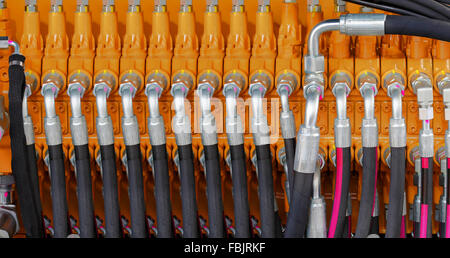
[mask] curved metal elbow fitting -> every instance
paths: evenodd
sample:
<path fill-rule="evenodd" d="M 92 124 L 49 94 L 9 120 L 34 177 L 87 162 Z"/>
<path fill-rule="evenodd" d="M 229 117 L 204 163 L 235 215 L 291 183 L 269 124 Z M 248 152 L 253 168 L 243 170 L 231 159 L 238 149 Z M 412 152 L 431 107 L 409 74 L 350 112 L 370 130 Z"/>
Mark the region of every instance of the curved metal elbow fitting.
<path fill-rule="evenodd" d="M 204 146 L 209 146 L 217 144 L 217 131 L 215 118 L 211 111 L 211 99 L 214 93 L 215 89 L 218 85 L 219 80 L 216 75 L 210 74 L 205 74 L 200 77 L 200 83 L 198 86 L 197 93 L 200 99 L 200 106 L 202 114 L 200 123 L 202 142 Z"/>
<path fill-rule="evenodd" d="M 224 85 L 223 93 L 226 99 L 226 109 L 227 113 L 226 120 L 226 129 L 229 146 L 236 146 L 240 145 L 244 143 L 244 139 L 243 134 L 244 132 L 241 119 L 237 112 L 237 99 L 239 95 L 240 91 L 240 87 L 234 82 L 229 82 Z"/>
<path fill-rule="evenodd" d="M 72 138 L 74 146 L 80 146 L 88 144 L 88 140 L 87 123 L 85 117 L 82 113 L 81 106 L 81 99 L 85 91 L 84 87 L 83 87 L 78 83 L 69 84 L 68 93 L 70 97 L 70 101 L 72 113 L 72 116 L 70 120 L 70 125 Z"/>
<path fill-rule="evenodd" d="M 363 147 L 373 148 L 378 146 L 378 127 L 377 120 L 375 116 L 375 97 L 378 92 L 378 81 L 375 75 L 369 72 L 364 74 L 358 78 L 358 85 L 360 89 L 361 94 L 364 99 L 364 107 L 365 115 L 362 121 L 362 143 Z"/>
<path fill-rule="evenodd" d="M 331 78 L 332 91 L 336 99 L 336 105 L 337 117 L 335 120 L 334 130 L 335 132 L 335 146 L 338 148 L 346 148 L 351 146 L 351 133 L 350 120 L 347 115 L 347 98 L 350 92 L 351 80 L 347 74 L 343 73 L 339 73 L 335 75 Z"/>
<path fill-rule="evenodd" d="M 265 95 L 268 88 L 271 83 L 270 78 L 266 73 L 260 73 L 253 76 L 251 80 L 249 91 L 249 95 L 251 96 L 253 117 L 252 118 L 252 130 L 254 142 L 256 146 L 266 145 L 270 144 L 270 130 L 268 125 L 267 118 L 263 110 L 263 100 Z"/>
<path fill-rule="evenodd" d="M 131 146 L 140 144 L 140 135 L 138 122 L 133 109 L 133 99 L 137 91 L 140 86 L 140 81 L 135 79 L 139 77 L 132 73 L 122 76 L 122 82 L 119 89 L 119 95 L 121 96 L 123 109 L 122 125 L 124 140 L 126 146 Z"/>
<path fill-rule="evenodd" d="M 277 82 L 277 91 L 280 97 L 281 101 L 282 111 L 280 117 L 280 122 L 282 133 L 283 139 L 291 139 L 296 137 L 296 130 L 294 114 L 290 109 L 289 104 L 289 97 L 296 88 L 297 88 L 298 84 L 297 80 L 294 75 L 290 73 L 286 73 L 279 76 Z"/>
<path fill-rule="evenodd" d="M 190 88 L 185 85 L 190 81 L 182 80 L 176 80 L 172 86 L 171 93 L 174 98 L 175 114 L 172 120 L 172 127 L 175 134 L 176 140 L 178 146 L 183 146 L 188 145 L 192 143 L 191 126 L 190 119 L 188 115 L 186 114 L 184 102 Z"/>
<path fill-rule="evenodd" d="M 324 33 L 330 31 L 335 31 L 340 29 L 340 21 L 337 19 L 333 19 L 331 20 L 327 20 L 320 23 L 314 27 L 311 31 L 309 35 L 307 46 L 308 46 L 308 54 L 304 58 L 304 66 L 305 73 L 323 73 L 325 70 L 325 60 L 324 56 L 320 54 L 320 36 Z"/>
<path fill-rule="evenodd" d="M 164 84 L 164 81 L 157 80 L 152 80 L 147 84 L 145 92 L 148 98 L 149 111 L 150 113 L 148 119 L 148 125 L 149 131 L 148 129 L 150 139 L 150 143 L 154 146 L 164 145 L 166 142 L 165 128 L 164 124 L 164 120 L 159 111 L 159 99 L 162 93 L 163 89 L 160 84 Z"/>
<path fill-rule="evenodd" d="M 321 188 L 320 184 L 321 178 L 321 169 L 323 168 L 324 162 L 318 162 L 317 168 L 314 174 L 313 183 L 313 196 L 311 202 L 310 214 L 307 232 L 307 238 L 326 238 L 327 231 L 326 220 L 326 203 L 324 198 L 321 194 Z M 323 156 L 319 154 L 319 160 L 323 160 Z"/>

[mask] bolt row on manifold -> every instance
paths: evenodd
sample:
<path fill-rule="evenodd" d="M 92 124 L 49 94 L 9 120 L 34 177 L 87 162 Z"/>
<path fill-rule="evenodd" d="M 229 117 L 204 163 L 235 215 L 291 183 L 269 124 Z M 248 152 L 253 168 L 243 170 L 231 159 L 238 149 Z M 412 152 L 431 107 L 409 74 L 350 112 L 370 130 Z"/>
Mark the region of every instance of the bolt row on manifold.
<path fill-rule="evenodd" d="M 131 148 L 140 145 L 139 128 L 133 109 L 133 99 L 136 93 L 144 88 L 149 101 L 150 114 L 148 127 L 152 146 L 165 145 L 164 123 L 158 109 L 158 99 L 170 83 L 176 114 L 172 122 L 178 147 L 192 145 L 191 124 L 184 108 L 184 100 L 190 90 L 197 86 L 202 112 L 202 142 L 204 146 L 217 146 L 217 136 L 210 100 L 215 91 L 222 88 L 227 100 L 227 129 L 229 146 L 243 145 L 242 125 L 235 109 L 237 96 L 247 85 L 253 108 L 252 128 L 255 146 L 265 150 L 270 143 L 270 132 L 261 101 L 274 84 L 282 100 L 281 128 L 284 139 L 295 139 L 295 121 L 289 107 L 288 97 L 298 88 L 301 76 L 300 68 L 301 60 L 299 30 L 295 7 L 288 7 L 296 1 L 285 1 L 284 17 L 288 37 L 284 38 L 290 46 L 279 50 L 277 60 L 277 44 L 274 34 L 269 1 L 259 1 L 256 32 L 250 58 L 250 44 L 245 26 L 235 26 L 245 24 L 243 1 L 233 1 L 233 9 L 235 38 L 230 37 L 229 41 L 236 43 L 228 46 L 224 64 L 225 46 L 221 32 L 217 1 L 207 1 L 208 7 L 205 16 L 205 35 L 198 55 L 199 43 L 195 33 L 195 23 L 191 1 L 182 1 L 179 16 L 179 29 L 173 54 L 166 9 L 164 1 L 156 1 L 152 36 L 149 40 L 163 46 L 147 50 L 139 1 L 130 1 L 127 17 L 127 29 L 121 54 L 121 43 L 117 31 L 117 19 L 112 1 L 105 1 L 102 17 L 101 30 L 95 57 L 95 41 L 90 30 L 90 18 L 87 1 L 79 1 L 75 22 L 75 34 L 69 59 L 69 42 L 65 34 L 62 1 L 53 1 L 49 21 L 49 32 L 41 69 L 27 70 L 27 97 L 37 90 L 40 83 L 46 111 L 45 124 L 46 137 L 48 146 L 60 146 L 62 142 L 60 121 L 55 111 L 55 97 L 67 87 L 72 109 L 71 128 L 73 144 L 77 146 L 87 146 L 88 140 L 85 119 L 81 111 L 81 99 L 92 84 L 97 101 L 97 130 L 99 146 L 108 146 L 114 144 L 111 119 L 107 110 L 107 97 L 117 88 L 123 104 L 122 128 L 127 152 L 133 153 Z M 381 83 L 393 99 L 393 118 L 391 122 L 391 147 L 406 147 L 406 132 L 401 110 L 401 98 L 405 89 L 405 75 L 394 69 L 380 80 L 377 70 L 361 72 L 355 80 L 365 101 L 366 113 L 363 122 L 363 147 L 378 147 L 377 132 L 377 123 L 374 117 L 374 98 Z M 297 147 L 299 155 L 295 157 L 293 168 L 297 171 L 317 171 L 310 161 L 316 159 L 317 150 L 311 152 L 303 148 L 318 150 L 319 138 L 315 124 L 317 117 L 317 105 L 324 92 L 324 77 L 318 73 L 324 72 L 325 60 L 316 45 L 309 43 L 320 40 L 311 36 L 308 46 L 309 56 L 305 57 L 305 80 L 304 93 L 307 100 L 304 125 L 300 130 Z M 433 140 L 429 122 L 433 118 L 432 103 L 432 76 L 418 72 L 408 78 L 411 86 L 418 98 L 420 119 L 424 121 L 424 127 L 420 139 L 421 157 L 433 156 Z M 353 83 L 353 74 L 343 71 L 338 71 L 330 77 L 330 84 L 337 99 L 338 117 L 335 124 L 336 149 L 350 147 L 351 138 L 345 103 Z M 371 35 L 373 31 L 380 36 L 384 15 L 367 16 L 360 20 L 349 15 L 341 19 L 341 25 L 332 24 L 346 34 Z M 449 77 L 445 72 L 436 78 L 437 85 L 445 98 Z M 26 19 L 38 19 L 36 4 L 29 0 L 26 7 Z M 33 128 L 31 122 L 25 123 L 28 142 L 34 142 Z M 319 5 L 308 6 L 312 12 L 320 11 Z M 258 151 L 260 163 L 269 159 Z M 355 31 L 342 31 L 349 24 Z M 262 223 L 268 224 L 271 218 L 261 218 Z M 373 30 L 368 30 L 367 20 L 371 21 Z M 30 30 L 36 32 L 40 31 L 37 25 Z M 320 35 L 320 25 L 314 35 Z M 292 64 L 286 64 L 286 60 L 291 60 Z M 366 22 L 362 27 L 359 21 Z M 139 147 L 137 157 L 141 156 Z"/>

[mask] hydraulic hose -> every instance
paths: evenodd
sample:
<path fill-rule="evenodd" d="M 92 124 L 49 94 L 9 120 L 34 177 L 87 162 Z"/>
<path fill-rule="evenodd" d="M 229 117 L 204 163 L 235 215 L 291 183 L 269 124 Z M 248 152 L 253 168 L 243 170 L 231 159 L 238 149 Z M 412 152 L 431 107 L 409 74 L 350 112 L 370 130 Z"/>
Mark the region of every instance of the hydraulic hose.
<path fill-rule="evenodd" d="M 92 238 L 96 237 L 96 229 L 93 200 L 92 191 L 91 169 L 90 164 L 90 159 L 89 148 L 87 144 L 86 145 L 76 146 L 74 147 L 76 167 L 77 190 L 78 208 L 79 216 L 80 238 Z"/>
<path fill-rule="evenodd" d="M 431 38 L 445 41 L 450 42 L 450 33 L 442 33 L 446 31 L 450 31 L 450 22 L 447 22 L 439 20 L 425 18 L 405 16 L 391 15 L 387 15 L 385 22 L 385 34 L 397 34 L 404 35 L 417 36 Z"/>
<path fill-rule="evenodd" d="M 251 238 L 251 229 L 250 216 L 248 194 L 247 175 L 244 146 L 243 144 L 240 145 L 230 146 L 230 150 L 232 169 L 233 199 L 234 203 L 235 225 L 236 233 L 235 238 Z"/>
<path fill-rule="evenodd" d="M 122 238 L 122 231 L 120 213 L 119 199 L 118 192 L 118 185 L 116 163 L 116 157 L 114 144 L 110 145 L 100 145 L 101 157 L 102 172 L 103 184 L 103 192 L 105 215 L 105 227 L 106 231 L 105 238 Z"/>
<path fill-rule="evenodd" d="M 130 212 L 131 218 L 132 238 L 148 238 L 148 232 L 145 211 L 145 201 L 143 188 L 142 157 L 140 144 L 136 144 L 138 145 L 126 146 L 127 163 L 128 171 L 129 194 L 130 198 Z"/>
<path fill-rule="evenodd" d="M 195 182 L 194 166 L 193 161 L 194 157 L 191 144 L 183 146 L 178 146 L 178 150 L 180 166 L 181 188 L 182 211 L 183 221 L 183 238 L 198 238 L 200 235 L 200 231 L 199 224 Z"/>
<path fill-rule="evenodd" d="M 168 157 L 167 153 L 166 144 L 152 146 L 153 161 L 155 182 L 155 196 L 156 204 L 157 222 L 158 238 L 174 238 L 174 228 L 172 216 L 172 211 L 170 193 L 170 185 L 168 163 Z"/>
<path fill-rule="evenodd" d="M 276 219 L 275 215 L 274 196 L 273 184 L 272 167 L 272 160 L 271 156 L 270 145 L 261 145 L 256 147 L 256 151 L 258 171 L 258 187 L 260 206 L 260 211 L 262 234 L 262 238 L 274 238 L 276 231 L 275 223 Z"/>
<path fill-rule="evenodd" d="M 391 164 L 390 183 L 389 202 L 387 214 L 386 238 L 400 238 L 401 236 L 403 215 L 403 208 L 405 185 L 405 175 L 406 153 L 406 147 L 395 148 L 391 147 Z"/>
<path fill-rule="evenodd" d="M 447 206 L 446 204 L 446 209 L 445 232 L 445 238 L 450 238 L 450 195 L 448 192 L 448 187 L 447 189 L 447 196 L 446 200 Z M 450 186 L 450 181 L 449 177 L 450 173 L 450 158 L 447 158 L 447 187 Z"/>
<path fill-rule="evenodd" d="M 15 52 L 9 59 L 9 102 L 10 124 L 11 151 L 12 155 L 11 166 L 16 185 L 16 189 L 18 194 L 18 199 L 21 211 L 22 222 L 24 226 L 27 238 L 39 238 L 44 236 L 42 215 L 36 201 L 39 196 L 34 196 L 39 192 L 38 188 L 31 186 L 36 185 L 37 171 L 37 167 L 24 158 L 28 156 L 28 160 L 34 152 L 30 154 L 29 149 L 35 145 L 26 146 L 23 118 L 23 99 L 25 87 L 25 77 L 23 65 L 25 61 L 25 57 Z M 31 175 L 28 173 L 36 173 Z"/>
<path fill-rule="evenodd" d="M 221 176 L 220 161 L 220 155 L 218 149 L 218 144 L 204 147 L 207 189 L 208 208 L 209 228 L 210 231 L 209 236 L 211 238 L 221 238 L 225 237 L 225 222 L 223 205 L 222 194 Z"/>
<path fill-rule="evenodd" d="M 294 138 L 290 138 L 292 139 L 284 139 L 284 143 L 286 156 L 286 163 L 288 170 L 288 181 L 290 188 L 290 196 L 292 197 L 293 186 L 294 182 L 294 171 L 293 171 L 295 156 L 296 143 L 296 139 Z"/>
<path fill-rule="evenodd" d="M 334 196 L 332 212 L 328 235 L 328 238 L 340 238 L 343 234 L 347 207 L 350 177 L 351 155 L 351 151 L 350 147 L 348 148 L 336 148 L 336 180 Z"/>
<path fill-rule="evenodd" d="M 422 158 L 421 161 L 422 192 L 421 199 L 421 207 L 420 228 L 420 238 L 432 238 L 432 220 L 433 198 L 433 158 L 431 157 L 429 158 Z"/>
<path fill-rule="evenodd" d="M 355 236 L 357 238 L 365 238 L 369 235 L 371 226 L 373 210 L 374 210 L 376 190 L 378 168 L 377 167 L 378 153 L 377 148 L 367 148 L 363 147 L 363 168 L 362 189 L 358 219 L 358 221 Z"/>
<path fill-rule="evenodd" d="M 57 145 L 48 145 L 49 161 L 50 166 L 49 168 L 51 175 L 51 188 L 52 206 L 53 218 L 54 238 L 66 238 L 69 233 L 68 208 L 66 194 L 67 196 L 66 190 L 65 173 L 64 158 L 65 160 L 62 144 Z"/>
<path fill-rule="evenodd" d="M 116 161 L 116 156 L 114 144 L 114 135 L 112 121 L 107 111 L 107 99 L 110 89 L 107 83 L 101 82 L 95 84 L 94 92 L 96 99 L 97 109 L 98 115 L 96 119 L 96 124 L 98 140 L 100 147 L 103 185 L 103 191 L 105 218 L 106 238 L 118 238 L 122 237 L 122 228 L 121 224 L 119 200 Z"/>

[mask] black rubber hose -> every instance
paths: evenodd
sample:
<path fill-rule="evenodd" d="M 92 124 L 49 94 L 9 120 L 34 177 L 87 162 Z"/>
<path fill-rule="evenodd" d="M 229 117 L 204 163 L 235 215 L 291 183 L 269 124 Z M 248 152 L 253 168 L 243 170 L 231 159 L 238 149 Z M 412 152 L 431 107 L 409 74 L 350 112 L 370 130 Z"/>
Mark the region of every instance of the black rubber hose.
<path fill-rule="evenodd" d="M 426 223 L 426 238 L 432 238 L 432 220 L 433 198 L 433 158 L 431 157 L 429 158 L 422 158 L 422 171 L 421 175 L 422 179 L 422 186 L 421 207 L 421 211 L 425 204 L 427 208 L 427 215 L 426 217 L 421 213 L 421 224 Z M 425 217 L 427 222 L 422 221 Z M 421 235 L 425 233 L 421 231 Z"/>
<path fill-rule="evenodd" d="M 30 186 L 32 188 L 34 201 L 36 208 L 36 212 L 38 216 L 38 220 L 41 222 L 39 228 L 39 232 L 42 232 L 40 237 L 44 237 L 44 225 L 43 216 L 42 205 L 40 197 L 40 193 L 39 178 L 37 165 L 36 154 L 35 144 L 31 144 L 26 146 L 27 160 L 27 162 L 29 166 L 29 174 L 31 183 Z"/>
<path fill-rule="evenodd" d="M 27 151 L 23 120 L 23 100 L 25 88 L 25 79 L 24 68 L 18 64 L 9 65 L 8 74 L 9 72 L 9 91 L 8 95 L 9 99 L 10 133 L 11 142 L 10 143 L 12 157 L 11 162 L 12 173 L 14 177 L 16 189 L 18 196 L 18 202 L 20 206 L 22 222 L 28 238 L 40 238 L 44 236 L 43 224 L 41 215 L 34 200 L 36 199 L 35 192 L 37 190 L 32 188 L 32 181 L 29 174 L 30 166 L 25 157 L 27 157 Z M 18 54 L 12 54 L 9 59 L 10 62 L 25 62 L 25 57 Z"/>
<path fill-rule="evenodd" d="M 106 231 L 105 238 L 122 238 L 122 231 L 120 213 L 118 189 L 118 184 L 116 164 L 116 156 L 115 151 L 114 144 L 108 145 L 100 146 L 101 156 L 102 171 L 103 185 L 103 192 L 105 215 L 105 227 Z"/>
<path fill-rule="evenodd" d="M 439 237 L 442 238 L 446 238 L 446 223 L 444 223 L 440 222 L 439 225 Z"/>
<path fill-rule="evenodd" d="M 390 166 L 391 170 L 390 175 L 390 184 L 389 201 L 387 215 L 386 234 L 386 238 L 401 238 L 401 229 L 403 213 L 403 208 L 405 185 L 406 156 L 406 147 L 401 148 L 391 148 L 391 162 Z"/>
<path fill-rule="evenodd" d="M 287 221 L 286 230 L 284 234 L 284 238 L 303 238 L 305 234 L 308 221 L 310 205 L 311 205 L 311 200 L 313 189 L 313 181 L 314 175 L 312 172 L 311 174 L 301 173 L 295 171 L 294 176 L 294 189 Z"/>
<path fill-rule="evenodd" d="M 232 170 L 233 198 L 234 204 L 235 226 L 236 231 L 235 238 L 251 238 L 251 228 L 249 207 L 248 190 L 247 180 L 246 159 L 244 145 L 238 145 L 236 146 L 230 146 L 230 150 Z"/>
<path fill-rule="evenodd" d="M 262 234 L 262 238 L 275 238 L 275 219 L 274 196 L 274 187 L 272 171 L 272 160 L 271 156 L 270 145 L 262 145 L 260 146 L 256 146 L 256 150 L 258 173 L 258 186 L 260 209 L 260 217 Z"/>
<path fill-rule="evenodd" d="M 276 210 L 275 215 L 275 238 L 282 238 L 283 236 L 282 227 L 282 223 L 281 218 L 278 210 L 277 212 Z"/>
<path fill-rule="evenodd" d="M 358 220 L 355 234 L 355 238 L 367 238 L 370 232 L 370 228 L 372 215 L 374 207 L 375 197 L 376 192 L 377 172 L 377 148 L 369 148 L 363 147 L 363 165 L 362 186 L 362 190 L 359 209 Z"/>
<path fill-rule="evenodd" d="M 344 229 L 343 233 L 342 238 L 351 238 L 351 214 L 350 216 L 346 216 L 345 220 Z"/>
<path fill-rule="evenodd" d="M 225 238 L 225 223 L 223 203 L 222 194 L 221 171 L 220 164 L 220 156 L 217 143 L 216 145 L 204 146 L 205 161 L 206 171 L 207 195 L 208 206 L 209 230 L 209 238 Z"/>
<path fill-rule="evenodd" d="M 76 146 L 74 148 L 75 153 L 77 188 L 78 210 L 79 218 L 80 238 L 94 238 L 97 236 L 95 218 L 93 198 L 92 189 L 92 183 L 90 161 L 89 147 L 86 143 L 86 145 Z"/>
<path fill-rule="evenodd" d="M 386 11 L 386 12 L 397 13 L 395 14 L 422 17 L 427 18 L 424 15 L 399 8 L 387 5 L 379 4 L 363 0 L 346 0 L 346 2 L 348 2 L 356 4 L 373 8 Z"/>
<path fill-rule="evenodd" d="M 339 183 L 340 187 L 335 187 L 335 193 L 333 203 L 333 210 L 330 225 L 330 229 L 328 233 L 328 238 L 340 238 L 343 234 L 347 208 L 350 179 L 351 155 L 351 151 L 350 147 L 346 148 L 336 148 L 336 156 L 337 174 L 336 183 L 340 182 Z"/>
<path fill-rule="evenodd" d="M 148 229 L 146 221 L 146 211 L 144 193 L 143 180 L 142 157 L 140 146 L 140 144 L 130 146 L 126 146 L 126 150 L 128 171 L 129 194 L 130 204 L 131 226 L 132 233 L 131 236 L 133 238 L 148 238 Z"/>
<path fill-rule="evenodd" d="M 417 36 L 431 38 L 445 41 L 450 42 L 450 33 L 444 33 L 450 31 L 450 22 L 424 18 L 404 16 L 392 15 L 387 15 L 385 23 L 385 34 L 397 34 L 404 35 Z"/>
<path fill-rule="evenodd" d="M 288 181 L 290 189 L 290 195 L 292 199 L 293 190 L 294 176 L 294 171 L 293 171 L 295 155 L 296 144 L 296 140 L 297 139 L 294 138 L 290 139 L 284 139 L 286 158 L 286 160 L 288 172 Z"/>
<path fill-rule="evenodd" d="M 67 197 L 65 177 L 64 154 L 63 149 L 61 143 L 60 145 L 48 146 L 49 161 L 50 165 L 51 181 L 51 188 L 52 206 L 53 218 L 54 238 L 66 238 L 69 233 L 68 206 L 67 201 Z"/>
<path fill-rule="evenodd" d="M 167 151 L 165 143 L 164 145 L 152 146 L 152 152 L 153 156 L 155 184 L 154 183 L 155 191 L 155 195 L 156 205 L 158 238 L 174 238 L 174 228 L 172 216 L 171 196 L 170 189 L 170 182 L 168 164 L 168 158 Z"/>
<path fill-rule="evenodd" d="M 430 18 L 434 19 L 447 20 L 446 16 L 442 15 L 441 13 L 434 10 L 428 8 L 422 4 L 419 4 L 413 1 L 409 0 L 382 0 L 377 2 L 382 2 L 388 5 L 393 6 L 410 11 L 421 14 Z"/>
<path fill-rule="evenodd" d="M 194 169 L 194 165 L 193 161 L 194 157 L 192 148 L 191 144 L 183 146 L 178 146 L 178 150 L 180 166 L 181 188 L 182 210 L 183 222 L 182 220 L 183 228 L 183 238 L 196 238 L 200 237 L 200 233 L 197 202 L 196 195 L 196 187 Z"/>
<path fill-rule="evenodd" d="M 420 222 L 414 222 L 414 228 L 413 226 L 414 234 L 414 238 L 420 238 Z"/>
<path fill-rule="evenodd" d="M 411 0 L 417 3 L 419 5 L 421 5 L 442 15 L 447 18 L 448 21 L 450 18 L 450 11 L 449 7 L 440 3 L 435 1 L 425 0 Z"/>
<path fill-rule="evenodd" d="M 374 216 L 376 217 L 371 217 L 370 227 L 369 234 L 369 235 L 373 235 L 374 234 L 379 235 L 379 216 Z"/>

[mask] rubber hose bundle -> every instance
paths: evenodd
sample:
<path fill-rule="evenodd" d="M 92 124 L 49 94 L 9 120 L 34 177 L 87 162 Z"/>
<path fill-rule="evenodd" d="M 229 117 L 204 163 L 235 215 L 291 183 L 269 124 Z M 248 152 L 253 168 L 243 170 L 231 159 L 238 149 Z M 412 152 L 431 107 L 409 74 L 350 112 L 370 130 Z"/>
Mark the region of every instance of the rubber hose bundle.
<path fill-rule="evenodd" d="M 94 209 L 92 190 L 92 184 L 90 163 L 90 159 L 89 148 L 87 144 L 80 146 L 74 146 L 76 167 L 77 191 L 80 235 L 81 238 L 93 238 L 97 236 L 96 229 Z"/>
<path fill-rule="evenodd" d="M 270 149 L 270 145 L 262 145 L 260 146 L 256 146 L 256 150 L 258 173 L 258 187 L 260 207 L 260 214 L 262 234 L 262 238 L 274 238 L 276 232 L 275 223 L 276 219 L 275 217 L 274 194 L 272 168 L 272 162 Z"/>
<path fill-rule="evenodd" d="M 230 146 L 230 150 L 232 170 L 233 198 L 234 204 L 235 226 L 236 231 L 235 238 L 250 238 L 251 236 L 250 216 L 249 209 L 248 189 L 247 180 L 247 172 L 246 167 L 244 145 L 238 145 L 236 146 Z"/>
<path fill-rule="evenodd" d="M 131 146 L 126 146 L 126 150 L 128 171 L 129 193 L 130 205 L 131 227 L 132 231 L 131 238 L 148 238 L 148 229 L 146 221 L 144 192 L 143 181 L 142 156 L 140 148 L 140 144 Z"/>
<path fill-rule="evenodd" d="M 200 232 L 198 216 L 198 212 L 196 196 L 196 187 L 195 180 L 193 159 L 194 157 L 191 144 L 183 146 L 178 146 L 178 150 L 180 166 L 181 188 L 182 209 L 183 223 L 183 238 L 197 238 L 200 236 Z"/>
<path fill-rule="evenodd" d="M 293 193 L 290 206 L 290 210 L 288 216 L 286 228 L 284 235 L 285 238 L 303 238 L 305 234 L 308 221 L 309 211 L 311 203 L 311 199 L 313 191 L 313 183 L 314 173 L 301 173 L 294 170 L 294 178 Z"/>
<path fill-rule="evenodd" d="M 166 145 L 152 146 L 152 152 L 153 156 L 155 184 L 154 183 L 155 190 L 155 194 L 156 206 L 158 238 L 174 238 L 174 228 L 172 216 L 171 198 L 170 191 L 170 183 L 169 176 L 167 152 Z"/>
<path fill-rule="evenodd" d="M 101 156 L 103 187 L 104 206 L 105 212 L 105 220 L 106 238 L 118 238 L 122 237 L 122 230 L 121 223 L 119 202 L 118 193 L 118 185 L 116 165 L 116 158 L 114 144 L 110 145 L 100 146 Z"/>
<path fill-rule="evenodd" d="M 68 210 L 66 186 L 65 170 L 64 159 L 65 159 L 62 145 L 58 144 L 60 145 L 48 146 L 49 159 L 50 167 L 51 188 L 52 206 L 53 218 L 54 238 L 66 238 L 69 234 L 69 229 Z"/>
<path fill-rule="evenodd" d="M 421 175 L 422 179 L 422 187 L 421 206 L 420 229 L 420 238 L 432 238 L 432 220 L 433 198 L 433 158 L 422 158 L 421 162 L 422 166 L 422 171 Z"/>
<path fill-rule="evenodd" d="M 405 185 L 406 154 L 406 147 L 400 148 L 391 148 L 391 162 L 390 166 L 391 170 L 390 177 L 390 184 L 389 201 L 387 215 L 386 238 L 400 238 L 402 229 L 403 208 Z"/>
<path fill-rule="evenodd" d="M 207 191 L 208 211 L 209 225 L 209 238 L 225 238 L 225 227 L 224 212 L 222 196 L 221 170 L 220 167 L 220 157 L 218 148 L 217 144 L 209 146 L 204 146 L 205 162 L 206 175 Z"/>
<path fill-rule="evenodd" d="M 348 198 L 350 175 L 351 156 L 351 152 L 350 148 L 336 148 L 336 180 L 334 197 L 333 204 L 332 213 L 328 235 L 328 238 L 338 238 L 343 235 L 346 213 Z"/>
<path fill-rule="evenodd" d="M 366 238 L 372 232 L 370 232 L 372 221 L 372 216 L 374 209 L 376 192 L 377 176 L 377 163 L 378 157 L 377 148 L 369 148 L 363 147 L 363 166 L 362 189 L 358 219 L 355 236 L 357 238 Z"/>
<path fill-rule="evenodd" d="M 296 146 L 296 140 L 297 139 L 294 138 L 290 139 L 284 139 L 286 157 L 286 161 L 288 172 L 288 181 L 290 188 L 290 195 L 292 199 L 293 190 L 294 176 L 294 170 L 293 172 L 295 154 Z"/>
<path fill-rule="evenodd" d="M 33 180 L 29 173 L 35 173 L 38 169 L 33 167 L 24 157 L 29 157 L 25 136 L 23 121 L 23 113 L 22 106 L 25 88 L 25 81 L 24 68 L 18 64 L 12 64 L 9 68 L 9 102 L 11 150 L 12 156 L 11 165 L 16 187 L 21 213 L 22 222 L 24 226 L 27 238 L 39 238 L 44 236 L 42 214 L 39 208 L 40 205 L 36 203 L 37 197 L 35 195 L 39 190 L 36 186 L 36 179 Z M 25 62 L 25 56 L 14 54 L 9 58 L 9 62 Z"/>

